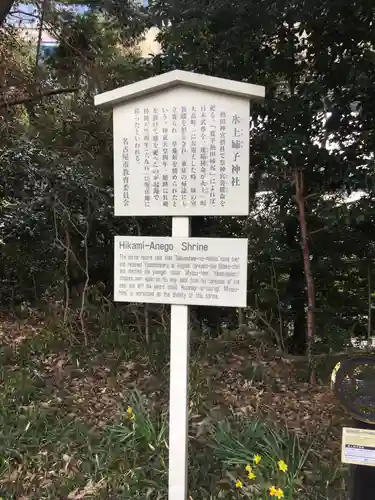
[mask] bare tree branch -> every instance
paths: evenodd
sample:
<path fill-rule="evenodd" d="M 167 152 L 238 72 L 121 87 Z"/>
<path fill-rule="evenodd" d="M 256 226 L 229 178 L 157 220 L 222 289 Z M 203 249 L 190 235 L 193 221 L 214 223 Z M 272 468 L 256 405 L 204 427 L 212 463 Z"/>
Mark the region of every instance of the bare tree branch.
<path fill-rule="evenodd" d="M 89 271 L 89 256 L 88 241 L 90 229 L 90 199 L 88 194 L 87 199 L 87 209 L 85 231 L 83 232 L 78 229 L 77 225 L 73 222 L 67 207 L 59 200 L 55 198 L 55 206 L 53 207 L 53 211 L 55 230 L 55 241 L 64 252 L 65 254 L 65 283 L 67 295 L 65 305 L 64 321 L 66 321 L 69 309 L 69 302 L 70 296 L 67 284 L 69 278 L 68 274 L 69 256 L 73 258 L 75 262 L 84 275 L 85 279 L 84 286 L 81 295 L 81 302 L 79 315 L 79 319 L 82 333 L 83 333 L 85 345 L 88 345 L 88 338 L 85 321 L 86 304 L 90 278 Z M 62 207 L 64 216 L 74 230 L 82 237 L 85 255 L 84 266 L 80 263 L 78 258 L 73 251 L 71 247 L 69 231 L 67 227 L 64 228 L 66 242 L 63 242 L 59 236 L 58 231 L 57 216 L 56 207 L 59 203 Z"/>
<path fill-rule="evenodd" d="M 70 252 L 72 252 L 70 244 L 70 238 L 69 233 L 67 228 L 65 226 L 65 245 L 59 237 L 58 220 L 55 205 L 53 208 L 53 214 L 55 234 L 55 240 L 58 245 L 64 250 L 65 254 L 65 277 L 64 275 L 65 297 L 64 312 L 63 321 L 65 325 L 68 319 L 69 311 L 70 298 L 69 279 L 69 256 Z"/>
<path fill-rule="evenodd" d="M 9 12 L 9 15 L 14 16 L 18 15 L 31 17 L 35 19 L 39 17 L 35 14 L 30 12 L 28 12 L 21 10 L 11 10 L 13 11 Z"/>
<path fill-rule="evenodd" d="M 39 26 L 38 33 L 38 39 L 37 43 L 36 54 L 35 64 L 37 67 L 39 62 L 40 50 L 42 41 L 42 37 L 44 21 L 45 16 L 48 6 L 48 0 L 44 0 L 42 4 L 42 8 L 41 9 Z"/>
<path fill-rule="evenodd" d="M 85 253 L 85 270 L 84 268 L 85 276 L 85 280 L 84 287 L 82 291 L 81 300 L 81 305 L 79 317 L 80 319 L 81 329 L 84 336 L 85 347 L 88 345 L 88 337 L 85 322 L 86 301 L 89 284 L 90 279 L 89 270 L 89 260 L 88 241 L 90 229 L 90 200 L 88 192 L 87 194 L 87 205 L 86 224 L 86 228 L 83 241 Z"/>
<path fill-rule="evenodd" d="M 27 95 L 18 90 L 18 95 L 14 95 L 17 91 L 17 90 L 10 89 L 2 95 L 0 95 L 0 109 L 6 107 L 11 107 L 17 105 L 24 104 L 30 102 L 41 100 L 46 97 L 57 95 L 77 92 L 80 89 L 76 88 L 62 88 L 58 89 L 53 89 L 49 90 L 41 91 L 36 94 L 32 95 Z"/>

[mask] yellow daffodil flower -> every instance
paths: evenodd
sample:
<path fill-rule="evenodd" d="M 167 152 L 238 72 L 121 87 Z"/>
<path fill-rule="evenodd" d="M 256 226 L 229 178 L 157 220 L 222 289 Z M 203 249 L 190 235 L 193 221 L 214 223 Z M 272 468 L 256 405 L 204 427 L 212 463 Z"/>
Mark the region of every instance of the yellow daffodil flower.
<path fill-rule="evenodd" d="M 261 458 L 262 459 L 260 455 L 259 456 L 258 454 L 254 456 L 253 459 L 254 463 L 257 465 L 261 462 Z"/>
<path fill-rule="evenodd" d="M 243 488 L 243 484 L 241 480 L 239 479 L 238 479 L 235 484 L 235 486 L 237 489 L 241 489 Z"/>
<path fill-rule="evenodd" d="M 284 498 L 284 493 L 282 489 L 281 488 L 277 488 L 274 486 L 272 486 L 269 490 L 269 495 L 278 499 Z"/>
<path fill-rule="evenodd" d="M 135 414 L 132 407 L 128 407 L 126 412 L 129 419 L 131 420 L 135 420 Z"/>
<path fill-rule="evenodd" d="M 251 472 L 248 473 L 248 478 L 251 480 L 255 480 L 256 478 L 256 474 L 251 471 Z"/>
<path fill-rule="evenodd" d="M 279 460 L 278 463 L 279 470 L 283 472 L 287 472 L 288 468 L 288 466 L 285 462 L 284 460 Z"/>
<path fill-rule="evenodd" d="M 245 471 L 249 473 L 252 472 L 252 468 L 250 464 L 247 464 L 245 468 Z"/>

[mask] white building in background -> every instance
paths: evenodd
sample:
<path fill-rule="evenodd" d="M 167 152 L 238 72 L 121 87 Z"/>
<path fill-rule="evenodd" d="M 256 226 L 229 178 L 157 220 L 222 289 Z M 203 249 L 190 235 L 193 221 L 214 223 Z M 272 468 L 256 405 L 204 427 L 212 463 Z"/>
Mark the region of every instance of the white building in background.
<path fill-rule="evenodd" d="M 156 40 L 159 30 L 157 27 L 153 27 L 147 31 L 144 36 L 144 40 L 139 43 L 138 46 L 142 57 L 148 57 L 151 55 L 156 55 L 160 53 L 161 49 L 160 44 Z M 145 8 L 147 8 L 149 4 L 149 0 L 134 0 L 136 4 L 137 4 Z"/>
<path fill-rule="evenodd" d="M 29 5 L 24 5 L 20 4 L 19 12 L 25 11 L 25 15 L 19 14 L 11 16 L 10 21 L 13 25 L 17 26 L 22 36 L 32 44 L 37 44 L 39 33 L 39 21 L 38 21 L 36 9 Z M 134 47 L 135 51 L 139 51 L 141 57 L 148 57 L 160 53 L 161 49 L 160 44 L 155 40 L 159 30 L 155 27 L 153 27 L 144 34 L 144 38 Z M 48 32 L 48 28 L 42 31 L 41 44 L 41 57 L 50 55 L 58 45 L 58 41 Z M 148 0 L 134 0 L 136 5 L 137 4 L 144 7 L 148 7 Z M 35 18 L 31 15 L 29 14 L 35 14 Z"/>
<path fill-rule="evenodd" d="M 160 44 L 156 40 L 157 35 L 160 30 L 156 27 L 151 27 L 145 34 L 144 40 L 139 43 L 138 46 L 142 57 L 149 57 L 151 53 L 151 55 L 156 55 L 160 53 L 161 49 Z"/>
<path fill-rule="evenodd" d="M 40 53 L 41 58 L 48 56 L 52 54 L 54 49 L 58 46 L 58 41 L 50 35 L 47 30 L 42 30 L 41 38 Z M 20 26 L 19 31 L 22 38 L 23 38 L 32 45 L 36 47 L 37 45 L 39 34 L 39 28 L 36 23 L 31 25 L 25 26 Z"/>
<path fill-rule="evenodd" d="M 151 55 L 155 55 L 161 52 L 160 44 L 155 40 L 159 30 L 155 26 L 145 32 L 144 38 L 134 47 L 134 51 L 139 52 L 141 57 L 147 58 Z M 52 36 L 51 36 L 47 30 L 43 30 L 42 33 L 40 51 L 41 59 L 44 56 L 48 56 L 52 54 L 54 49 L 58 46 L 58 41 Z M 20 32 L 23 37 L 31 43 L 37 45 L 39 30 L 37 26 L 20 27 Z"/>

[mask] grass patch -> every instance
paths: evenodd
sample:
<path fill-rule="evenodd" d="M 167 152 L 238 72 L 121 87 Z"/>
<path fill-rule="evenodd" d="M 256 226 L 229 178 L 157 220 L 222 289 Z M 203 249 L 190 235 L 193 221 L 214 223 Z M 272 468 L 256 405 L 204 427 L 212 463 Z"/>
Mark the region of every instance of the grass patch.
<path fill-rule="evenodd" d="M 97 344 L 84 349 L 68 340 L 68 335 L 46 330 L 14 347 L 0 345 L 0 495 L 5 499 L 55 500 L 62 499 L 123 500 L 166 499 L 168 476 L 168 420 L 165 389 L 168 376 L 167 339 L 161 336 L 152 346 L 142 346 L 141 342 L 124 335 L 116 336 L 102 350 Z M 272 487 L 280 488 L 288 500 L 342 500 L 342 468 L 322 459 L 316 451 L 315 439 L 255 417 L 249 417 L 228 407 L 215 407 L 215 386 L 206 369 L 214 358 L 201 347 L 192 358 L 190 383 L 191 405 L 189 452 L 189 493 L 193 500 L 209 500 L 249 498 L 253 499 L 268 498 Z M 104 405 L 104 415 L 96 419 L 98 403 Z M 120 387 L 113 389 L 108 382 L 113 379 Z M 280 470 L 280 459 L 287 465 L 286 471 Z M 253 460 L 258 454 L 262 458 L 258 464 Z M 150 385 L 150 379 L 157 380 L 157 386 Z M 142 372 L 133 367 L 137 363 L 141 365 Z M 256 476 L 249 479 L 249 469 Z M 165 352 L 156 356 L 158 348 Z M 248 378 L 256 378 L 251 371 Z M 81 395 L 81 384 L 85 389 Z"/>

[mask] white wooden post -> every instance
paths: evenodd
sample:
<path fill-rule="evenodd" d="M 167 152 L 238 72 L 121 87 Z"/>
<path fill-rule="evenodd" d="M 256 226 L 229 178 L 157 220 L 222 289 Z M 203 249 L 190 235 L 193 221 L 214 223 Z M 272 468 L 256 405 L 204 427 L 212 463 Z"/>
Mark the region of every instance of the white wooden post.
<path fill-rule="evenodd" d="M 187 500 L 188 440 L 188 414 L 189 396 L 188 392 L 189 380 L 189 356 L 190 342 L 189 319 L 189 306 L 183 305 L 171 305 L 170 354 L 170 374 L 169 439 L 169 481 L 168 496 L 169 500 Z M 190 217 L 172 217 L 172 237 L 190 237 Z"/>

